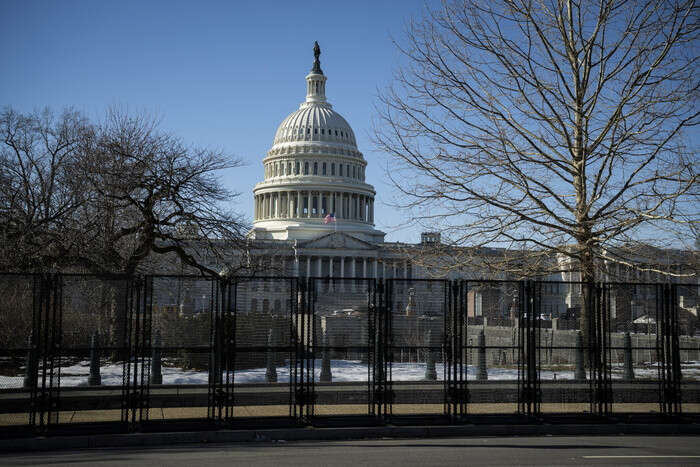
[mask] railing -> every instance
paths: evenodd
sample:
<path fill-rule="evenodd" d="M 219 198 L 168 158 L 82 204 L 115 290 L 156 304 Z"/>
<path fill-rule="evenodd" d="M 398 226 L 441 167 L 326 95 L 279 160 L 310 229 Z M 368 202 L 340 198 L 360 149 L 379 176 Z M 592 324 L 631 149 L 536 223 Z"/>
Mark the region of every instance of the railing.
<path fill-rule="evenodd" d="M 344 279 L 275 277 L 221 280 L 189 276 L 152 275 L 140 277 L 57 274 L 33 275 L 0 275 L 0 436 L 89 432 L 125 432 L 173 429 L 391 423 L 470 423 L 495 417 L 528 420 L 586 418 L 615 422 L 653 417 L 695 420 L 700 413 L 700 327 L 698 319 L 698 285 L 605 283 L 587 284 L 551 282 Z"/>

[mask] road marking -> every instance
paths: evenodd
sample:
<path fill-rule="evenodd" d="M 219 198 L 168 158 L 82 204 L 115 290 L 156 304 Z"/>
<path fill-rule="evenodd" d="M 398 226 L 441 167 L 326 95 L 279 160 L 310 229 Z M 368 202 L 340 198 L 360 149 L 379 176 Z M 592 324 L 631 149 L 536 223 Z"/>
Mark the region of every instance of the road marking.
<path fill-rule="evenodd" d="M 601 455 L 594 455 L 592 456 L 582 456 L 583 458 L 594 459 L 599 459 L 632 458 L 700 458 L 700 455 L 696 456 L 697 455 L 682 456 L 684 455 L 607 455 L 609 456 Z"/>

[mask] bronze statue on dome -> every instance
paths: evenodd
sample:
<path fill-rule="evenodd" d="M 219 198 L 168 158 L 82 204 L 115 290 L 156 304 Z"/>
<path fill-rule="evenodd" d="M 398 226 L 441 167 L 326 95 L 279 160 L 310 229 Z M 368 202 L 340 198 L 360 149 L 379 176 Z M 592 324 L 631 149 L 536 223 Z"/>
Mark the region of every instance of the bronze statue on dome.
<path fill-rule="evenodd" d="M 315 41 L 313 50 L 314 52 L 314 61 L 313 66 L 311 72 L 314 73 L 319 74 L 323 74 L 323 73 L 320 67 L 320 62 L 319 58 L 321 53 L 320 47 L 317 41 Z"/>

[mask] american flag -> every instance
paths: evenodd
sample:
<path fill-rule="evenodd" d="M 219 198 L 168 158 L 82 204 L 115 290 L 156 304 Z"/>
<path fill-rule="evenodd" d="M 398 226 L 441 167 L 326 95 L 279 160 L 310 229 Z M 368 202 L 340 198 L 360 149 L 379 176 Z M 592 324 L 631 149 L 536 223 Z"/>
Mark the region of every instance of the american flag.
<path fill-rule="evenodd" d="M 324 219 L 324 224 L 327 224 L 332 222 L 336 222 L 336 219 L 334 213 L 330 213 L 326 215 Z"/>

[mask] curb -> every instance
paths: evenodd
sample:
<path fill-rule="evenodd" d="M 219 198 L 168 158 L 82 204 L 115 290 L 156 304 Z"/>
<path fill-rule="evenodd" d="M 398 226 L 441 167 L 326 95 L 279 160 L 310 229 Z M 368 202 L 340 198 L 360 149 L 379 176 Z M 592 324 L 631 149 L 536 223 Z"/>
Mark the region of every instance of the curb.
<path fill-rule="evenodd" d="M 598 435 L 670 435 L 675 434 L 700 435 L 700 424 L 561 424 L 523 425 L 473 425 L 451 426 L 399 426 L 334 428 L 307 428 L 248 430 L 231 430 L 187 432 L 118 434 L 42 437 L 0 440 L 0 452 L 65 450 L 70 449 L 167 446 L 183 444 L 228 443 L 289 441 L 371 439 L 387 438 L 489 437 L 538 436 L 551 435 L 555 436 Z"/>

